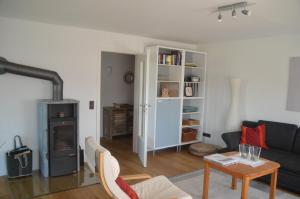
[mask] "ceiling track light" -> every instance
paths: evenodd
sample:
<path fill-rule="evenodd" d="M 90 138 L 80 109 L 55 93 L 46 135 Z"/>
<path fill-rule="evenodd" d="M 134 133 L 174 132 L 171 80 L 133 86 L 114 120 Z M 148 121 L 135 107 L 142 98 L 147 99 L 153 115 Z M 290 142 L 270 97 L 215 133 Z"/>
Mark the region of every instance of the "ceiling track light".
<path fill-rule="evenodd" d="M 243 14 L 249 16 L 251 16 L 251 11 L 247 10 L 248 9 L 244 9 L 240 12 Z"/>
<path fill-rule="evenodd" d="M 233 18 L 237 18 L 237 16 L 236 9 L 234 7 L 232 11 L 232 16 Z"/>
<path fill-rule="evenodd" d="M 231 11 L 231 15 L 233 18 L 237 18 L 237 10 L 240 9 L 241 9 L 241 13 L 244 15 L 249 16 L 251 15 L 251 11 L 248 9 L 246 8 L 249 6 L 248 2 L 244 1 L 242 2 L 236 3 L 222 6 L 218 7 L 216 12 L 218 12 L 218 18 L 217 18 L 219 22 L 222 22 L 223 18 L 222 14 L 221 14 L 222 12 Z"/>
<path fill-rule="evenodd" d="M 251 16 L 251 11 L 246 8 L 246 5 L 243 10 L 242 9 L 241 13 L 248 16 Z"/>
<path fill-rule="evenodd" d="M 222 22 L 222 16 L 220 11 L 219 10 L 218 18 L 218 22 Z"/>

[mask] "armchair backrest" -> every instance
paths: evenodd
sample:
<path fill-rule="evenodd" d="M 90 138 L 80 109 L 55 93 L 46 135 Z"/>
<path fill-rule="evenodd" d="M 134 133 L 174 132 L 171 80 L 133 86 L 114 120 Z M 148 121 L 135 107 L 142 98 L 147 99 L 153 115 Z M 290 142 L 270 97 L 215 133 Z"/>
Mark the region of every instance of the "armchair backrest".
<path fill-rule="evenodd" d="M 130 199 L 127 194 L 123 192 L 115 181 L 118 176 L 119 176 L 120 170 L 119 164 L 115 157 L 111 155 L 111 153 L 105 148 L 98 144 L 94 138 L 90 137 L 86 139 L 86 144 L 96 146 L 95 153 L 95 155 L 96 163 L 99 175 L 100 182 L 109 196 L 112 198 L 121 199 Z"/>

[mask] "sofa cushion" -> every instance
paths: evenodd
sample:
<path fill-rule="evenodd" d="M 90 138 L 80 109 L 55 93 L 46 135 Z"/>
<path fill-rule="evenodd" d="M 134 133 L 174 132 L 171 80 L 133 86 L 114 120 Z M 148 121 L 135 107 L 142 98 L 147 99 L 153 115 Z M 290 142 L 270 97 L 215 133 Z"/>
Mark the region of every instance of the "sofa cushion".
<path fill-rule="evenodd" d="M 137 194 L 131 187 L 128 183 L 124 181 L 122 177 L 117 177 L 115 181 L 122 190 L 128 195 L 130 199 L 139 199 L 138 195 Z"/>
<path fill-rule="evenodd" d="M 256 146 L 264 148 L 268 148 L 265 142 L 265 124 L 262 124 L 258 126 L 253 128 L 244 126 L 242 126 L 242 133 L 241 140 L 241 144 L 249 144 L 253 146 Z"/>
<path fill-rule="evenodd" d="M 293 152 L 299 154 L 300 154 L 300 128 L 298 128 L 296 134 L 294 143 Z"/>
<path fill-rule="evenodd" d="M 286 157 L 281 161 L 280 160 L 281 167 L 282 169 L 298 174 L 300 174 L 300 155 L 296 154 L 290 154 L 290 155 Z"/>
<path fill-rule="evenodd" d="M 244 126 L 250 128 L 255 128 L 260 124 L 258 122 L 250 121 L 244 121 L 242 122 L 242 126 Z"/>
<path fill-rule="evenodd" d="M 277 162 L 281 164 L 282 161 L 291 155 L 291 152 L 283 151 L 284 150 L 270 149 L 262 149 L 261 152 L 261 157 L 269 160 Z"/>
<path fill-rule="evenodd" d="M 260 120 L 259 123 L 264 123 L 266 126 L 266 144 L 271 148 L 282 150 L 291 151 L 293 147 L 295 137 L 297 128 L 297 126 L 293 124 L 282 123 L 278 122 L 266 121 Z"/>
<path fill-rule="evenodd" d="M 261 157 L 272 161 L 278 162 L 280 165 L 280 169 L 281 169 L 294 173 L 300 174 L 300 155 L 285 151 L 281 150 L 273 149 L 262 149 L 261 153 Z"/>

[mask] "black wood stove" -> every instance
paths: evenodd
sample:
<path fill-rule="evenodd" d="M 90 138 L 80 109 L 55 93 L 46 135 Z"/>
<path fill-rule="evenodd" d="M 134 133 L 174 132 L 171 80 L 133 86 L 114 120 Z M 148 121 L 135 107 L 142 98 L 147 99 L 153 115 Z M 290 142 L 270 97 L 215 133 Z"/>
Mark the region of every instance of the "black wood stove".
<path fill-rule="evenodd" d="M 78 132 L 78 111 L 79 103 L 77 100 L 63 99 L 63 81 L 57 72 L 45 69 L 28 66 L 7 61 L 4 57 L 0 57 L 0 75 L 8 73 L 35 78 L 51 81 L 52 82 L 53 94 L 52 100 L 41 100 L 39 104 L 39 154 L 40 168 L 42 173 L 45 177 L 52 176 L 57 176 L 64 175 L 76 172 L 80 170 L 79 162 L 80 158 L 79 157 Z"/>

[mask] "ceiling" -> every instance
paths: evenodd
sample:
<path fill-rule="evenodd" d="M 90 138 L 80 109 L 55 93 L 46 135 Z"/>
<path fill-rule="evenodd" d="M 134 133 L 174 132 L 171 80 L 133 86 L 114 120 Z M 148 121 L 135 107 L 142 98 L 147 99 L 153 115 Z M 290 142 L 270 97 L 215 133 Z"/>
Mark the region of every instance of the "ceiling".
<path fill-rule="evenodd" d="M 230 12 L 224 13 L 224 18 L 222 23 L 217 22 L 217 13 L 213 12 L 218 6 L 239 2 L 236 0 L 0 0 L 0 16 L 17 18 L 54 24 L 74 26 L 137 35 L 160 39 L 164 39 L 192 43 L 202 43 L 270 36 L 284 34 L 295 34 L 300 33 L 300 27 L 299 23 L 300 15 L 300 0 L 250 0 L 247 2 L 255 4 L 250 7 L 252 14 L 250 17 L 241 15 L 238 11 L 238 19 L 233 19 Z"/>

